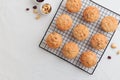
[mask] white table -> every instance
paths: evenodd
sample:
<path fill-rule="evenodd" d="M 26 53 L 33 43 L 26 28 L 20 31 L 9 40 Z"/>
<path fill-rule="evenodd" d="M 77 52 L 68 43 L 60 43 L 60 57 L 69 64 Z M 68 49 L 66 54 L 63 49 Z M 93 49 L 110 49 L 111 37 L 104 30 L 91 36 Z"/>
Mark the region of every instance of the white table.
<path fill-rule="evenodd" d="M 120 78 L 120 55 L 116 55 L 116 51 L 120 48 L 120 27 L 117 31 L 114 37 L 111 42 L 113 42 L 117 44 L 118 45 L 118 49 L 113 50 L 109 46 L 106 52 L 98 66 L 94 74 L 94 75 L 91 76 L 82 71 L 78 69 L 66 62 L 58 58 L 43 50 L 38 47 L 39 43 L 42 38 L 44 33 L 53 17 L 59 4 L 61 0 L 45 0 L 52 4 L 53 8 L 53 10 L 51 14 L 47 16 L 41 16 L 41 20 L 34 20 L 35 16 L 32 12 L 32 6 L 35 5 L 30 1 L 32 0 L 0 0 L 0 80 L 119 80 Z M 120 13 L 119 6 L 120 1 L 118 0 L 96 0 L 96 2 L 97 2 L 119 13 Z M 30 11 L 26 12 L 25 10 L 27 7 L 31 7 Z M 111 60 L 108 60 L 107 57 L 109 55 L 113 56 Z"/>

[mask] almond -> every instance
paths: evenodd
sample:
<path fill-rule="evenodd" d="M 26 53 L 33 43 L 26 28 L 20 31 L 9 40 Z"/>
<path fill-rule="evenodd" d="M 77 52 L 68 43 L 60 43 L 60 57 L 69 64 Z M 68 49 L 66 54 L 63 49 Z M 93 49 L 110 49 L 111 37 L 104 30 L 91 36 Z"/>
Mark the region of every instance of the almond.
<path fill-rule="evenodd" d="M 37 20 L 40 19 L 40 14 L 36 14 L 38 15 L 34 18 Z"/>
<path fill-rule="evenodd" d="M 115 43 L 112 43 L 111 45 L 111 49 L 112 48 L 114 49 L 118 47 L 117 46 Z"/>
<path fill-rule="evenodd" d="M 119 55 L 120 54 L 120 50 L 118 50 L 117 54 Z"/>

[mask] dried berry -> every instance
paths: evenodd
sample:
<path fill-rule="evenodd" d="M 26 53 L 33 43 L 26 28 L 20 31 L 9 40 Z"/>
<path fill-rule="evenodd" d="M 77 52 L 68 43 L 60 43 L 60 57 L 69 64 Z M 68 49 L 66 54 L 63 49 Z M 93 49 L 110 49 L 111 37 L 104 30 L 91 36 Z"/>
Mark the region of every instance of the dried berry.
<path fill-rule="evenodd" d="M 33 5 L 33 9 L 37 9 L 37 8 L 36 4 L 34 7 Z"/>
<path fill-rule="evenodd" d="M 111 59 L 111 56 L 106 57 L 109 59 Z"/>
<path fill-rule="evenodd" d="M 26 11 L 29 11 L 29 8 L 26 8 Z"/>

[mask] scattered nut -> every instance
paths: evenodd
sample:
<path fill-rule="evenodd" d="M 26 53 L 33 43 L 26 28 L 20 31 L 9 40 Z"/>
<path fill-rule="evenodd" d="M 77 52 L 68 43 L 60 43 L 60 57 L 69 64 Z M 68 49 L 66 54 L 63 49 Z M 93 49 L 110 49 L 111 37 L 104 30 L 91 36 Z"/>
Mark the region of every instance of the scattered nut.
<path fill-rule="evenodd" d="M 120 50 L 118 50 L 117 54 L 119 55 L 120 54 Z"/>
<path fill-rule="evenodd" d="M 33 9 L 33 13 L 36 14 L 38 14 L 38 10 L 37 9 Z"/>
<path fill-rule="evenodd" d="M 36 14 L 38 15 L 34 18 L 37 20 L 41 19 L 40 18 L 40 14 Z"/>
<path fill-rule="evenodd" d="M 115 49 L 116 47 L 117 49 L 117 45 L 113 43 L 111 44 L 111 48 Z"/>

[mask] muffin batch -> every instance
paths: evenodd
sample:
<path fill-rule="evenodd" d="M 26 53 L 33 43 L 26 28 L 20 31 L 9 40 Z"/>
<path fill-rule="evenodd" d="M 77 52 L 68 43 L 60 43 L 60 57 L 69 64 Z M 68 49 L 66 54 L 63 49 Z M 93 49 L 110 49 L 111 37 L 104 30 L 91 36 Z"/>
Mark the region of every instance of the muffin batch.
<path fill-rule="evenodd" d="M 69 42 L 65 44 L 61 52 L 62 52 L 63 56 L 69 59 L 73 59 L 78 55 L 79 51 L 79 49 L 80 49 L 76 43 L 72 42 Z M 61 16 L 60 14 L 56 20 L 56 26 L 59 30 L 64 31 L 66 31 L 70 29 L 73 23 L 73 21 L 71 17 L 69 15 L 65 14 L 61 14 Z M 104 49 L 107 45 L 108 41 L 106 36 L 100 33 L 97 33 L 91 38 L 90 43 L 91 47 L 92 47 L 98 50 Z M 84 10 L 83 15 L 84 20 L 90 23 L 97 21 L 99 19 L 100 13 L 98 8 L 93 6 L 89 6 Z M 86 67 L 90 68 L 96 65 L 97 61 L 97 58 L 96 53 L 94 53 L 90 51 L 86 51 L 85 53 L 84 51 L 80 58 L 80 62 Z M 82 41 L 86 39 L 87 37 L 88 39 L 89 33 L 90 33 L 88 28 L 84 25 L 83 24 L 80 24 L 76 25 L 73 29 L 72 34 L 74 38 L 80 41 Z M 108 32 L 112 31 L 111 32 L 115 31 L 118 25 L 118 21 L 113 17 L 111 16 L 107 16 L 102 20 L 101 25 L 101 27 L 104 31 Z M 54 49 L 60 47 L 62 43 L 62 39 L 61 35 L 55 32 L 53 32 L 49 34 L 46 40 L 47 46 Z M 78 12 L 80 11 L 82 4 L 81 0 L 67 0 L 66 5 L 66 9 L 70 12 L 74 12 L 72 13 Z"/>
<path fill-rule="evenodd" d="M 84 1 L 79 0 L 66 0 L 62 6 L 58 11 L 58 12 L 53 21 L 48 29 L 48 30 L 49 32 L 50 33 L 46 33 L 44 39 L 44 45 L 49 48 L 49 52 L 53 53 L 52 52 L 59 57 L 63 58 L 67 61 L 80 68 L 79 66 L 82 66 L 82 71 L 83 70 L 87 72 L 89 70 L 84 70 L 83 67 L 86 69 L 86 68 L 90 69 L 88 68 L 94 69 L 90 72 L 87 73 L 93 73 L 98 61 L 100 61 L 100 59 L 105 50 L 104 49 L 106 48 L 112 37 L 111 35 L 108 39 L 108 34 L 109 34 L 113 35 L 118 26 L 118 18 L 117 20 L 114 16 L 108 15 L 104 15 L 104 17 L 101 17 L 101 13 L 99 9 L 99 8 L 92 4 L 93 5 L 87 5 L 85 8 L 85 4 L 89 4 L 87 2 L 91 2 L 88 0 L 83 0 Z M 63 9 L 64 9 L 63 12 L 59 13 Z M 99 50 L 102 53 L 100 54 L 99 55 Z M 96 27 L 98 29 L 95 31 Z M 95 24 L 97 24 L 98 25 L 93 25 Z M 76 18 L 77 20 L 77 21 L 75 20 Z M 50 29 L 51 27 L 51 30 L 49 30 Z M 65 7 L 63 7 L 64 5 Z M 98 23 L 99 21 L 99 25 Z M 92 27 L 93 26 L 93 29 Z M 86 49 L 83 49 L 84 48 Z"/>

